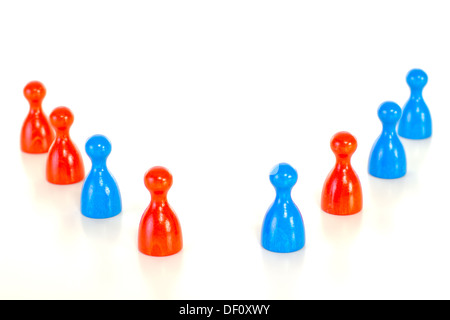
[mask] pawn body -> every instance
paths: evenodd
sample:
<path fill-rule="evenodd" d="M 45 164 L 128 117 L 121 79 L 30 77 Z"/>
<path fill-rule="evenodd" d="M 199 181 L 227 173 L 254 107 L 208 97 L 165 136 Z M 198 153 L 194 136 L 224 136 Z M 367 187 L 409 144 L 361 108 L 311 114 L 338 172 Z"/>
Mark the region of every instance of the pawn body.
<path fill-rule="evenodd" d="M 167 200 L 167 193 L 172 185 L 172 176 L 168 170 L 162 167 L 152 167 L 146 174 L 144 180 L 145 184 L 151 195 L 151 202 L 144 212 L 141 219 L 138 232 L 138 247 L 139 251 L 147 255 L 154 256 L 166 256 L 174 254 L 181 251 L 183 244 L 181 226 L 179 221 L 175 213 L 170 206 Z"/>
<path fill-rule="evenodd" d="M 336 157 L 336 165 L 326 178 L 323 188 L 321 198 L 321 206 L 322 210 L 328 213 L 336 215 L 350 215 L 358 213 L 362 210 L 363 200 L 361 184 L 359 178 L 353 169 L 350 160 L 357 147 L 357 141 L 349 132 L 339 132 L 332 137 L 330 145 Z"/>
<path fill-rule="evenodd" d="M 71 139 L 69 133 L 70 126 L 72 125 L 74 118 L 72 112 L 67 107 L 57 107 L 50 115 L 50 121 L 56 131 L 56 138 L 49 150 L 46 167 L 46 178 L 50 183 L 62 185 L 76 183 L 82 181 L 85 175 L 83 160 L 81 155 L 78 149 Z"/>
<path fill-rule="evenodd" d="M 262 246 L 267 250 L 281 253 L 285 253 L 297 251 L 303 248 L 305 244 L 305 235 L 303 219 L 299 210 L 291 198 L 291 190 L 297 181 L 297 172 L 289 165 L 285 163 L 281 163 L 274 168 L 270 175 L 270 180 L 276 191 L 276 198 L 266 214 L 263 222 L 261 238 Z"/>
<path fill-rule="evenodd" d="M 43 84 L 37 81 L 32 81 L 26 85 L 23 92 L 29 103 L 30 108 L 27 116 L 23 123 L 21 131 L 21 149 L 23 152 L 36 154 L 49 152 L 48 151 L 55 138 L 55 134 L 46 115 L 44 113 L 42 109 L 42 102 L 46 94 L 46 90 Z"/>
<path fill-rule="evenodd" d="M 373 176 L 385 179 L 393 179 L 403 177 L 406 173 L 407 169 L 406 156 L 404 148 L 396 132 L 395 127 L 401 116 L 402 109 L 394 102 L 385 102 L 378 108 L 378 115 L 383 125 L 382 133 L 375 142 L 372 148 L 369 159 L 369 173 Z"/>
<path fill-rule="evenodd" d="M 398 129 L 398 134 L 402 137 L 410 139 L 425 139 L 431 137 L 432 133 L 432 122 L 430 112 L 423 98 L 422 92 L 428 80 L 428 78 L 425 72 L 419 69 L 412 69 L 407 76 L 407 82 L 411 91 L 410 97 L 403 109 L 402 116 L 399 122 Z"/>
<path fill-rule="evenodd" d="M 85 147 L 86 151 L 92 162 L 92 168 L 83 185 L 81 196 L 81 211 L 84 216 L 91 218 L 100 219 L 113 217 L 117 215 L 122 211 L 122 207 L 120 191 L 114 178 L 110 173 L 106 165 L 106 160 L 111 151 L 111 145 L 108 139 L 102 135 L 93 135 L 87 142 Z"/>

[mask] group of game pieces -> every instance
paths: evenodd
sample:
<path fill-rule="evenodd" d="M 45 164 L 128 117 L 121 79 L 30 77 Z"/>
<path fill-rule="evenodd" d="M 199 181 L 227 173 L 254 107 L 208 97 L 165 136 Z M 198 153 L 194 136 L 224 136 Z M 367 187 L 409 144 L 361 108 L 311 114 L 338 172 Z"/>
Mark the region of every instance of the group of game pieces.
<path fill-rule="evenodd" d="M 117 184 L 106 165 L 107 158 L 111 152 L 111 143 L 105 136 L 97 134 L 88 139 L 85 146 L 85 150 L 92 163 L 91 171 L 86 178 L 82 156 L 70 137 L 69 130 L 74 121 L 74 117 L 70 109 L 66 107 L 58 107 L 53 110 L 48 119 L 42 110 L 42 102 L 46 94 L 46 90 L 43 84 L 37 81 L 31 81 L 24 89 L 24 94 L 30 105 L 30 111 L 23 124 L 21 134 L 21 150 L 26 153 L 37 154 L 48 153 L 46 165 L 46 178 L 48 182 L 59 185 L 66 185 L 84 181 L 81 194 L 81 213 L 87 217 L 97 219 L 111 218 L 121 213 L 122 209 L 121 195 Z M 162 167 L 153 167 L 145 175 L 145 185 L 151 193 L 151 200 L 150 204 L 143 214 L 139 227 L 138 248 L 144 254 L 155 256 L 165 256 L 174 254 L 182 250 L 182 238 L 181 227 L 176 215 L 167 202 L 167 193 L 172 184 L 172 177 L 168 170 Z"/>
<path fill-rule="evenodd" d="M 69 135 L 70 128 L 74 121 L 74 116 L 68 107 L 56 107 L 47 118 L 42 109 L 42 102 L 46 94 L 46 90 L 43 84 L 33 80 L 24 87 L 24 94 L 30 105 L 30 111 L 23 124 L 21 134 L 21 151 L 33 154 L 48 153 L 46 168 L 46 178 L 48 182 L 60 185 L 71 184 L 84 181 L 81 194 L 81 212 L 84 216 L 95 219 L 111 218 L 122 212 L 122 205 L 120 192 L 116 182 L 106 166 L 106 161 L 111 151 L 111 143 L 105 136 L 97 134 L 87 140 L 85 150 L 92 163 L 91 171 L 86 178 L 82 156 Z M 422 91 L 427 82 L 427 75 L 422 70 L 414 69 L 407 74 L 407 82 L 411 89 L 411 95 L 403 110 L 394 102 L 385 102 L 378 108 L 378 115 L 383 125 L 382 132 L 372 147 L 369 159 L 369 174 L 379 178 L 388 179 L 400 178 L 406 174 L 406 155 L 398 135 L 411 139 L 425 139 L 431 136 L 432 128 L 430 112 L 422 97 Z M 140 252 L 153 256 L 169 256 L 182 250 L 183 242 L 181 228 L 178 218 L 168 203 L 166 194 L 172 185 L 173 177 L 167 169 L 158 166 L 146 171 L 144 182 L 151 195 L 151 202 L 142 215 L 138 231 L 138 248 Z M 305 231 L 301 214 L 291 197 L 291 190 L 297 181 L 297 171 L 286 163 L 279 163 L 270 174 L 270 180 L 276 191 L 276 198 L 264 217 L 260 242 L 265 249 L 275 252 L 292 252 L 302 249 L 305 243 Z M 322 210 L 330 214 L 344 216 L 355 214 L 361 211 L 363 206 L 362 188 L 358 177 L 351 165 L 351 157 L 357 147 L 357 140 L 349 132 L 339 132 L 332 137 L 330 145 L 336 159 L 336 164 L 327 177 L 323 186 L 321 201 Z"/>
<path fill-rule="evenodd" d="M 414 140 L 430 138 L 432 134 L 432 123 L 429 110 L 423 99 L 422 92 L 428 80 L 426 73 L 419 69 L 412 69 L 407 76 L 407 82 L 411 90 L 411 94 L 409 99 L 402 110 L 399 105 L 393 102 L 383 102 L 378 109 L 378 116 L 382 123 L 383 127 L 381 134 L 375 142 L 370 153 L 368 170 L 370 175 L 384 179 L 393 179 L 402 177 L 406 174 L 407 168 L 405 151 L 401 141 L 398 136 Z M 270 175 L 270 180 L 276 190 L 276 197 L 274 202 L 267 212 L 263 224 L 261 238 L 262 246 L 269 251 L 280 252 L 293 252 L 301 249 L 305 243 L 305 233 L 303 221 L 301 214 L 291 197 L 291 190 L 297 180 L 297 173 L 289 164 L 281 163 L 274 168 Z M 344 216 L 352 215 L 362 211 L 363 205 L 363 198 L 360 180 L 351 165 L 351 157 L 357 147 L 357 142 L 354 136 L 347 132 L 339 132 L 331 138 L 331 148 L 336 157 L 336 162 L 334 167 L 327 177 L 324 183 L 321 196 L 321 208 L 324 212 L 335 215 Z"/>

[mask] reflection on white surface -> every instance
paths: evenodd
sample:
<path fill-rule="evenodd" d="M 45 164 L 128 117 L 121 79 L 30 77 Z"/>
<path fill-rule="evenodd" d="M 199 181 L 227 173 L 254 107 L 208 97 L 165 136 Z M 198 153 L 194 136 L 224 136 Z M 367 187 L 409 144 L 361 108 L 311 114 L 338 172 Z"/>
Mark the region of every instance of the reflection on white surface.
<path fill-rule="evenodd" d="M 262 262 L 264 269 L 264 277 L 260 281 L 266 281 L 265 286 L 266 284 L 271 299 L 287 299 L 297 294 L 298 289 L 296 286 L 299 280 L 307 254 L 307 250 L 302 250 L 286 254 L 270 252 L 263 249 L 262 254 Z"/>
<path fill-rule="evenodd" d="M 401 139 L 403 145 L 407 156 L 408 168 L 408 172 L 420 170 L 421 167 L 425 161 L 429 154 L 429 151 L 432 145 L 434 138 L 432 137 L 427 139 L 421 140 L 414 140 L 402 138 Z"/>
<path fill-rule="evenodd" d="M 94 219 L 86 217 L 82 215 L 81 217 L 81 225 L 84 232 L 88 237 L 102 241 L 106 241 L 114 243 L 120 238 L 120 234 L 122 225 L 122 213 L 114 217 L 105 219 Z"/>
<path fill-rule="evenodd" d="M 158 299 L 170 299 L 177 296 L 178 287 L 180 282 L 180 273 L 183 267 L 183 260 L 184 252 L 182 251 L 174 255 L 166 257 L 155 257 L 147 256 L 141 253 L 138 254 L 138 257 L 141 275 L 148 289 L 151 296 L 158 297 Z"/>

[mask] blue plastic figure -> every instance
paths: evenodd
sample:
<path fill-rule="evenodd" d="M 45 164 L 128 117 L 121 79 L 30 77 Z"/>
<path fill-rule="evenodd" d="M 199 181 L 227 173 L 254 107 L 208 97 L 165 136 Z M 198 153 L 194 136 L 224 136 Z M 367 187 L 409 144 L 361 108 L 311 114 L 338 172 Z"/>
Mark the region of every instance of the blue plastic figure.
<path fill-rule="evenodd" d="M 81 196 L 81 211 L 84 216 L 99 219 L 112 217 L 117 215 L 122 211 L 121 196 L 116 181 L 109 172 L 106 165 L 106 160 L 111 151 L 111 145 L 108 139 L 102 135 L 93 135 L 86 143 L 85 149 L 92 162 L 92 168 L 84 183 Z"/>
<path fill-rule="evenodd" d="M 291 197 L 291 190 L 296 183 L 298 178 L 297 173 L 291 166 L 285 163 L 281 163 L 274 168 L 270 174 L 270 180 L 276 191 L 276 197 L 274 202 L 267 212 L 264 221 L 262 229 L 262 246 L 269 251 L 284 253 L 293 252 L 302 249 L 305 243 L 305 236 L 303 220 L 300 212 Z"/>
<path fill-rule="evenodd" d="M 391 102 L 385 102 L 378 108 L 378 116 L 383 125 L 382 132 L 374 144 L 371 151 L 369 161 L 369 173 L 376 177 L 386 179 L 392 179 L 399 178 L 405 175 L 407 170 L 406 157 L 404 148 L 395 130 L 397 123 L 401 117 L 402 111 L 398 104 Z"/>
<path fill-rule="evenodd" d="M 419 69 L 413 69 L 408 74 L 406 79 L 411 91 L 411 95 L 408 101 L 403 108 L 403 113 L 398 126 L 398 134 L 402 137 L 410 139 L 424 139 L 429 138 L 432 134 L 432 122 L 430 112 L 423 98 L 422 93 L 423 89 L 427 83 L 428 79 L 427 74 L 423 71 Z"/>

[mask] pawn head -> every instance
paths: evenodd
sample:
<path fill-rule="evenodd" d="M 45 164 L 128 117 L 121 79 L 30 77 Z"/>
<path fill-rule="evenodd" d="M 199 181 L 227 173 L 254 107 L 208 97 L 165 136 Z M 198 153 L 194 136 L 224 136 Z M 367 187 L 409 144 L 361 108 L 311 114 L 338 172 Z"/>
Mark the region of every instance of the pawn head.
<path fill-rule="evenodd" d="M 73 123 L 74 119 L 74 117 L 70 109 L 66 107 L 56 107 L 52 112 L 49 117 L 51 123 L 53 127 L 59 130 L 68 130 Z"/>
<path fill-rule="evenodd" d="M 408 74 L 406 78 L 407 83 L 410 87 L 412 89 L 421 89 L 427 84 L 428 78 L 427 74 L 422 70 L 420 69 L 412 69 Z"/>
<path fill-rule="evenodd" d="M 380 105 L 380 106 L 378 110 L 378 116 L 382 123 L 397 123 L 400 119 L 402 114 L 402 110 L 400 106 L 394 102 L 385 102 Z"/>
<path fill-rule="evenodd" d="M 283 188 L 292 188 L 296 184 L 298 177 L 296 170 L 287 163 L 280 163 L 273 168 L 270 174 L 270 180 L 272 184 L 276 189 Z"/>
<path fill-rule="evenodd" d="M 101 159 L 106 159 L 109 155 L 111 152 L 111 144 L 109 140 L 104 136 L 99 134 L 97 134 L 88 139 L 86 143 L 85 148 L 87 154 L 92 160 Z"/>
<path fill-rule="evenodd" d="M 43 100 L 46 94 L 46 89 L 44 85 L 41 82 L 37 81 L 30 81 L 25 87 L 23 91 L 25 98 L 30 102 L 38 102 Z"/>
<path fill-rule="evenodd" d="M 356 151 L 357 145 L 357 141 L 355 137 L 349 133 L 344 131 L 335 134 L 332 138 L 330 144 L 331 149 L 336 156 L 342 157 L 346 157 L 351 155 Z"/>
<path fill-rule="evenodd" d="M 146 187 L 151 193 L 156 195 L 163 194 L 167 193 L 171 186 L 173 182 L 173 178 L 170 172 L 165 168 L 160 166 L 156 166 L 147 171 L 144 178 L 144 182 Z"/>

